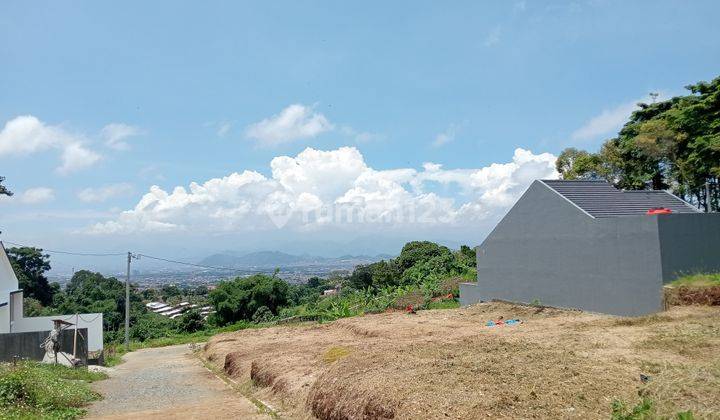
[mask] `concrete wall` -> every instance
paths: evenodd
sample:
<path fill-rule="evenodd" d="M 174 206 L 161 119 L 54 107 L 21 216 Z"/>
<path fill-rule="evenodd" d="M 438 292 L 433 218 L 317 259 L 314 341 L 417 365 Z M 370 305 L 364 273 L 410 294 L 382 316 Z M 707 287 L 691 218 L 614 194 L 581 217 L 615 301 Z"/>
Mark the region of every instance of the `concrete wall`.
<path fill-rule="evenodd" d="M 0 241 L 0 292 L 7 291 L 13 291 L 18 289 L 18 281 L 13 270 L 3 244 Z"/>
<path fill-rule="evenodd" d="M 497 299 L 529 303 L 535 300 L 547 305 L 574 308 L 621 315 L 639 315 L 659 311 L 662 307 L 661 287 L 662 283 L 657 217 L 639 216 L 599 219 L 594 219 L 545 185 L 536 181 L 487 238 L 477 249 L 478 277 L 477 286 L 461 285 L 461 303 L 466 304 L 479 300 Z"/>
<path fill-rule="evenodd" d="M 39 317 L 23 317 L 23 293 L 19 292 L 11 295 L 10 307 L 11 315 L 10 332 L 21 332 L 44 331 L 53 329 L 53 320 L 60 319 L 76 325 L 76 315 L 62 315 Z M 84 328 L 88 330 L 88 351 L 95 352 L 103 350 L 103 313 L 92 313 L 90 314 L 80 314 L 77 318 L 77 324 L 78 328 Z"/>
<path fill-rule="evenodd" d="M 0 334 L 0 362 L 10 362 L 15 357 L 32 360 L 41 361 L 45 354 L 45 350 L 40 347 L 51 331 L 35 331 L 31 332 L 12 333 Z M 61 351 L 71 354 L 73 353 L 74 330 L 63 330 L 60 334 L 60 347 Z M 87 344 L 80 336 L 87 337 L 87 329 L 78 329 L 77 351 L 76 356 L 86 364 L 88 355 Z"/>
<path fill-rule="evenodd" d="M 0 307 L 0 333 L 9 333 L 10 317 L 10 312 L 9 303 L 6 304 Z"/>
<path fill-rule="evenodd" d="M 667 283 L 676 279 L 679 275 L 703 272 L 720 272 L 720 213 L 700 214 L 675 214 L 659 216 L 658 221 L 660 244 L 662 259 L 663 280 Z"/>

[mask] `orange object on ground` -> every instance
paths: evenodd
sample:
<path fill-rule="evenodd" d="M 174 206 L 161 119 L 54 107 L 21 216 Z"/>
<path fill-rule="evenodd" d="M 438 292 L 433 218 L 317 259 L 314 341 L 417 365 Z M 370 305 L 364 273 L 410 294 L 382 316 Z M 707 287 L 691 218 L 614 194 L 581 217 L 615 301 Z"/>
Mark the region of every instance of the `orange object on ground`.
<path fill-rule="evenodd" d="M 646 213 L 647 215 L 664 214 L 671 214 L 672 210 L 668 208 L 662 207 L 655 207 L 657 208 L 652 208 L 647 211 Z"/>

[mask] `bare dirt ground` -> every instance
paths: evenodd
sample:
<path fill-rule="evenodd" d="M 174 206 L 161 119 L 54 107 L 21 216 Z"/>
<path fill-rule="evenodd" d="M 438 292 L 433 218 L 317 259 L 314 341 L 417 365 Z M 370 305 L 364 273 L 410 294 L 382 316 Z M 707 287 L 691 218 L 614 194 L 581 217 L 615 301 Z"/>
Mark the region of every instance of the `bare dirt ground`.
<path fill-rule="evenodd" d="M 228 386 L 205 368 L 197 357 L 193 356 L 187 345 L 140 350 L 124 355 L 125 362 L 110 372 L 110 379 L 93 383 L 94 389 L 103 395 L 104 399 L 95 403 L 89 407 L 88 417 L 95 419 L 208 419 L 268 419 L 268 416 L 260 414 L 257 407 Z"/>
<path fill-rule="evenodd" d="M 589 313 L 497 303 L 484 303 L 461 309 L 422 311 L 414 315 L 398 312 L 343 319 L 323 325 L 286 326 L 229 333 L 216 336 L 205 345 L 205 358 L 239 382 L 248 385 L 258 399 L 271 402 L 282 416 L 294 418 L 347 419 L 526 418 L 609 418 L 615 399 L 633 406 L 644 396 L 654 400 L 658 415 L 671 415 L 690 408 L 697 418 L 720 418 L 720 307 L 693 306 L 675 307 L 660 314 L 637 318 L 621 318 Z M 523 324 L 486 327 L 486 320 L 520 318 Z M 641 374 L 650 378 L 642 382 Z"/>

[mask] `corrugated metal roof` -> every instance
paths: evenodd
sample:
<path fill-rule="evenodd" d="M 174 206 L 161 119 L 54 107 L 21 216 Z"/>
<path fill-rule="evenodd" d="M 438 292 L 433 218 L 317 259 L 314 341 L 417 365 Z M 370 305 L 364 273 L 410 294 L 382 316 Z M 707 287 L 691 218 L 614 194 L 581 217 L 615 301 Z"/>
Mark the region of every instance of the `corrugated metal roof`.
<path fill-rule="evenodd" d="M 665 191 L 650 190 L 636 191 L 626 191 L 615 188 L 612 184 L 602 181 L 577 181 L 555 180 L 542 180 L 543 183 L 595 218 L 642 215 L 650 209 L 656 207 L 662 207 L 669 208 L 674 213 L 695 213 L 700 212 L 679 198 Z"/>

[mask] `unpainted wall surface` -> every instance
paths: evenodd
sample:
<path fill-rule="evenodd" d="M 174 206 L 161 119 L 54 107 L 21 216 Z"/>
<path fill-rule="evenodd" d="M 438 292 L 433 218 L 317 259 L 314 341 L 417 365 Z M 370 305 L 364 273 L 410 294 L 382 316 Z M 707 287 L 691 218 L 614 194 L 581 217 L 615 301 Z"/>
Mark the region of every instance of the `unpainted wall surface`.
<path fill-rule="evenodd" d="M 483 300 L 497 299 L 529 303 L 535 301 L 552 306 L 573 308 L 620 315 L 639 315 L 656 312 L 662 309 L 662 287 L 660 254 L 656 217 L 637 216 L 602 219 L 593 219 L 542 183 L 535 182 L 477 250 L 478 280 L 476 291 L 467 285 L 464 289 L 470 296 L 464 297 L 461 288 L 461 302 L 469 303 L 476 298 Z"/>
<path fill-rule="evenodd" d="M 665 283 L 673 281 L 679 276 L 685 274 L 692 274 L 700 272 L 720 272 L 720 213 L 674 214 L 658 216 L 658 223 L 662 263 L 663 280 Z"/>
<path fill-rule="evenodd" d="M 18 292 L 11 295 L 10 309 L 12 322 L 10 332 L 29 332 L 50 330 L 53 326 L 53 321 L 57 319 L 63 320 L 77 325 L 80 329 L 86 328 L 89 332 L 88 345 L 90 351 L 95 352 L 103 350 L 104 331 L 103 326 L 103 313 L 80 314 L 76 315 L 59 315 L 39 317 L 23 317 L 23 292 Z"/>
<path fill-rule="evenodd" d="M 32 332 L 27 332 L 0 334 L 0 361 L 5 362 L 11 362 L 16 357 L 32 360 L 41 361 L 45 354 L 45 350 L 40 346 L 49 335 L 51 331 L 36 331 Z M 85 364 L 87 364 L 87 340 L 83 340 L 81 337 L 87 337 L 87 329 L 78 328 L 77 351 L 77 357 Z M 73 353 L 74 330 L 64 330 L 60 332 L 60 343 L 61 351 L 71 354 Z"/>

